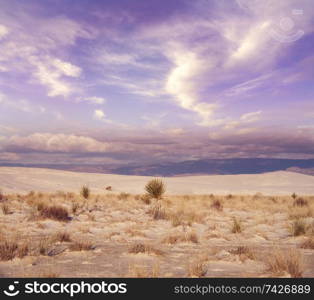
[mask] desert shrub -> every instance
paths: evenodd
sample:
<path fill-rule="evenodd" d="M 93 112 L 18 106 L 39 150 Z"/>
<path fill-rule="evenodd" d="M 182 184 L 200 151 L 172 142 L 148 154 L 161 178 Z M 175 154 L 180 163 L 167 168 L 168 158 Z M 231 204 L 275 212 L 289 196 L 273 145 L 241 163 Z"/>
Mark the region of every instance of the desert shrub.
<path fill-rule="evenodd" d="M 234 216 L 231 229 L 232 234 L 233 233 L 241 233 L 243 230 L 242 222 L 236 218 Z"/>
<path fill-rule="evenodd" d="M 294 199 L 298 198 L 297 197 L 297 194 L 295 193 L 294 193 L 290 196 Z"/>
<path fill-rule="evenodd" d="M 298 206 L 302 207 L 304 206 L 308 206 L 308 201 L 306 199 L 299 197 L 298 198 L 294 200 L 293 206 Z"/>
<path fill-rule="evenodd" d="M 149 196 L 158 200 L 159 199 L 161 199 L 166 190 L 165 187 L 165 185 L 161 179 L 156 179 L 158 178 L 151 180 L 146 184 L 145 189 Z"/>
<path fill-rule="evenodd" d="M 285 271 L 286 272 L 290 274 L 292 278 L 298 278 L 302 277 L 303 269 L 303 263 L 301 253 L 295 249 L 292 250 L 286 251 L 284 251 L 274 250 L 272 254 L 267 256 L 266 263 L 267 269 L 271 272 L 276 275 L 283 275 Z"/>
<path fill-rule="evenodd" d="M 218 199 L 214 199 L 212 202 L 211 207 L 219 211 L 222 211 L 223 210 L 223 206 L 221 201 Z"/>
<path fill-rule="evenodd" d="M 107 186 L 105 189 L 108 191 L 112 191 L 112 186 Z"/>
<path fill-rule="evenodd" d="M 69 221 L 69 217 L 67 209 L 63 208 L 65 207 L 55 205 L 51 206 L 44 205 L 40 207 L 39 212 L 40 217 L 45 218 L 47 218 L 59 221 Z"/>
<path fill-rule="evenodd" d="M 85 199 L 88 199 L 90 195 L 90 190 L 88 186 L 87 185 L 83 185 L 80 192 L 81 196 Z"/>
<path fill-rule="evenodd" d="M 298 218 L 293 221 L 290 228 L 293 236 L 299 236 L 305 234 L 307 230 L 307 225 L 303 218 Z"/>

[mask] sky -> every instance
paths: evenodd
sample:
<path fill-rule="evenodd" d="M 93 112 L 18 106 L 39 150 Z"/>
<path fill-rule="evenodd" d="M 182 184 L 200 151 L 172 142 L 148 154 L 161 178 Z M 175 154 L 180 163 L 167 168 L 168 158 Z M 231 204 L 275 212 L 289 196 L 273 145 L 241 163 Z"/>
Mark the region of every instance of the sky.
<path fill-rule="evenodd" d="M 314 158 L 314 2 L 310 0 L 166 0 L 108 0 L 104 1 L 88 0 L 0 0 L 0 163 L 26 163 L 123 164 L 157 163 L 212 158 Z"/>

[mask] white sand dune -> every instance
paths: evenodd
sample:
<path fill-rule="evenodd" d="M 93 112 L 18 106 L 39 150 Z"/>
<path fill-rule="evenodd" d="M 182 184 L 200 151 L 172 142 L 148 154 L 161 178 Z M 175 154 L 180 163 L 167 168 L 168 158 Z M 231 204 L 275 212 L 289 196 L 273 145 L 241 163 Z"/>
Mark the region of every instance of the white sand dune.
<path fill-rule="evenodd" d="M 104 187 L 111 186 L 114 192 L 143 193 L 145 184 L 153 177 L 143 176 L 133 176 L 105 174 L 70 172 L 66 171 L 36 168 L 4 167 L 0 167 L 0 188 L 3 192 L 10 193 L 23 193 L 31 191 L 54 192 L 59 190 L 77 192 L 83 184 L 87 184 L 91 188 L 92 192 L 99 193 L 107 192 Z M 211 175 L 201 176 L 169 177 L 163 178 L 167 186 L 167 193 L 172 194 L 225 194 L 229 193 L 238 194 L 254 194 L 258 192 L 268 195 L 290 194 L 294 192 L 305 195 L 314 194 L 314 176 L 305 175 L 291 172 L 281 171 L 269 173 L 244 175 Z"/>

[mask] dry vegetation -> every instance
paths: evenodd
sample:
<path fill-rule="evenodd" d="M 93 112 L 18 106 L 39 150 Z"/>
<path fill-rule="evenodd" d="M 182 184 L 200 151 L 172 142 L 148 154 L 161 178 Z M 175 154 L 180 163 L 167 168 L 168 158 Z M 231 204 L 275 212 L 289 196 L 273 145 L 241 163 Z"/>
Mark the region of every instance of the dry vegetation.
<path fill-rule="evenodd" d="M 33 191 L 25 195 L 19 194 L 4 195 L 0 193 L 1 210 L 0 217 L 0 276 L 39 276 L 44 274 L 50 277 L 114 277 L 118 276 L 137 277 L 215 277 L 278 276 L 291 277 L 314 276 L 314 196 L 293 195 L 289 196 L 239 195 L 188 195 L 168 196 L 165 192 L 165 187 L 158 178 L 146 185 L 146 194 L 134 195 L 127 193 L 115 193 L 114 188 L 106 189 L 103 195 L 91 193 L 90 187 L 85 186 L 77 193 L 56 192 L 52 194 L 38 193 Z"/>

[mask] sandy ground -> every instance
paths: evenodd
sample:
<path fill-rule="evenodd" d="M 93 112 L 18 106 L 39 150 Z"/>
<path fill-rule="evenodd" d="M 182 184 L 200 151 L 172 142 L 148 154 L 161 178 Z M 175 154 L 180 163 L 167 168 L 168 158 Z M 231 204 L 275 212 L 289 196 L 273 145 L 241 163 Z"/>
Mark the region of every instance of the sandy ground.
<path fill-rule="evenodd" d="M 140 196 L 124 195 L 94 195 L 85 201 L 79 194 L 59 193 L 52 194 L 7 195 L 1 206 L 6 205 L 7 209 L 0 212 L 0 277 L 7 277 L 299 277 L 314 277 L 314 220 L 313 215 L 314 197 L 306 197 L 307 205 L 300 207 L 293 206 L 294 200 L 290 197 L 240 196 L 165 196 L 161 202 L 161 218 L 155 218 L 153 212 L 158 205 L 154 199 L 148 204 Z M 69 211 L 70 219 L 64 222 L 38 216 L 38 208 L 42 203 L 49 205 L 61 205 Z M 8 248 L 5 241 L 14 241 L 22 247 L 26 245 L 29 249 L 20 257 L 16 256 L 11 259 L 1 259 L 1 254 Z M 295 236 L 290 229 L 297 218 L 302 218 L 306 225 L 306 230 Z M 89 250 L 80 251 L 71 249 L 71 245 L 78 242 L 89 245 Z M 279 267 L 269 269 L 268 259 L 273 260 L 276 256 L 279 260 Z M 241 223 L 240 232 L 233 232 L 234 219 Z M 68 233 L 70 240 L 63 241 L 56 238 L 61 233 Z M 215 200 L 221 202 L 222 207 L 218 209 L 213 206 Z M 312 241 L 311 246 L 301 246 L 308 240 Z M 294 269 L 302 272 L 296 276 Z"/>
<path fill-rule="evenodd" d="M 167 186 L 167 194 L 227 194 L 231 193 L 238 194 L 254 194 L 258 192 L 268 195 L 289 195 L 294 192 L 298 194 L 314 194 L 314 176 L 305 175 L 291 172 L 280 171 L 270 173 L 247 175 L 224 175 L 202 176 L 194 176 L 163 178 Z M 151 177 L 139 176 L 131 176 L 106 174 L 80 173 L 46 169 L 34 168 L 22 168 L 0 167 L 0 180 L 1 184 L 0 188 L 5 192 L 10 193 L 24 193 L 32 190 L 44 192 L 54 192 L 58 190 L 77 192 L 83 184 L 87 184 L 94 193 L 104 193 L 106 186 L 112 186 L 113 192 L 125 192 L 135 194 L 142 193 L 145 185 Z"/>
<path fill-rule="evenodd" d="M 314 177 L 294 173 L 280 172 L 256 175 L 214 176 L 202 176 L 166 178 L 167 190 L 162 200 L 148 199 L 144 195 L 144 186 L 150 178 L 144 177 L 75 173 L 41 169 L 11 168 L 0 168 L 1 187 L 4 192 L 0 196 L 0 277 L 301 277 L 314 277 L 314 195 Z M 65 221 L 41 214 L 48 207 L 61 207 L 69 214 Z M 93 193 L 85 200 L 79 193 L 82 184 L 89 184 Z M 112 192 L 104 189 L 109 185 L 113 188 Z M 298 193 L 295 197 L 290 196 L 292 192 Z M 59 238 L 66 234 L 68 239 Z"/>

